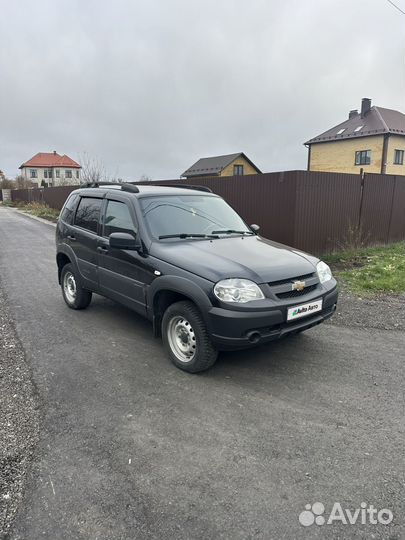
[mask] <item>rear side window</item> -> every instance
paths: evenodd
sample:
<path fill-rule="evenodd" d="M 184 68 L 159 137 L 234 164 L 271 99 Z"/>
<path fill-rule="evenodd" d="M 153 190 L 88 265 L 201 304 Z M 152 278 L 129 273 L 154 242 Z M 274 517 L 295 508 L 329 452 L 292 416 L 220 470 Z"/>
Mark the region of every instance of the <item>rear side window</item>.
<path fill-rule="evenodd" d="M 77 194 L 69 197 L 64 206 L 60 215 L 60 219 L 68 224 L 72 224 L 73 222 L 74 211 L 77 203 L 78 198 Z"/>
<path fill-rule="evenodd" d="M 102 202 L 102 199 L 86 197 L 81 197 L 77 210 L 74 223 L 78 226 L 93 232 L 97 234 L 97 229 L 99 220 Z"/>
<path fill-rule="evenodd" d="M 129 209 L 125 203 L 109 200 L 107 206 L 104 224 L 104 236 L 108 236 L 114 232 L 123 232 L 131 234 L 135 236 L 136 234 L 136 228 L 132 220 Z"/>

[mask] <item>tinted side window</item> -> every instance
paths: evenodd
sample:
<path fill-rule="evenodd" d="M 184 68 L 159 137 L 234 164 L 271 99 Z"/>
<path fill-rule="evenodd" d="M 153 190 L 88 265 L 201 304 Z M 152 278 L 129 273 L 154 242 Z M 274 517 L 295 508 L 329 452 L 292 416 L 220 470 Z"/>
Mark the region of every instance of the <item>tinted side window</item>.
<path fill-rule="evenodd" d="M 107 206 L 104 224 L 104 236 L 108 236 L 114 232 L 123 232 L 136 235 L 136 228 L 133 223 L 129 210 L 126 204 L 124 203 L 109 200 Z"/>
<path fill-rule="evenodd" d="M 78 198 L 78 194 L 76 194 L 69 197 L 64 206 L 60 215 L 60 219 L 65 222 L 72 225 L 74 212 Z"/>
<path fill-rule="evenodd" d="M 75 218 L 75 225 L 89 230 L 97 234 L 97 229 L 100 213 L 102 203 L 102 199 L 86 197 L 82 197 L 80 201 L 78 207 Z"/>

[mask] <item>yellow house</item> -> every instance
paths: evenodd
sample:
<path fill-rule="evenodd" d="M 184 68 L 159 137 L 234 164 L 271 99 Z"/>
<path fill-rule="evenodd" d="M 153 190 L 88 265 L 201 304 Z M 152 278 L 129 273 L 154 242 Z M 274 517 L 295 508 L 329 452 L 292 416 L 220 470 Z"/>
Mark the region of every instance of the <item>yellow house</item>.
<path fill-rule="evenodd" d="M 357 110 L 349 111 L 349 119 L 304 143 L 308 148 L 308 171 L 321 171 L 351 173 L 363 172 L 405 175 L 405 164 L 404 160 L 405 146 L 405 115 L 398 111 L 371 105 L 371 100 L 363 97 L 360 114 Z"/>
<path fill-rule="evenodd" d="M 203 158 L 200 159 L 185 171 L 180 177 L 191 178 L 209 176 L 234 176 L 256 174 L 261 174 L 261 172 L 255 164 L 242 152 L 233 154 Z"/>

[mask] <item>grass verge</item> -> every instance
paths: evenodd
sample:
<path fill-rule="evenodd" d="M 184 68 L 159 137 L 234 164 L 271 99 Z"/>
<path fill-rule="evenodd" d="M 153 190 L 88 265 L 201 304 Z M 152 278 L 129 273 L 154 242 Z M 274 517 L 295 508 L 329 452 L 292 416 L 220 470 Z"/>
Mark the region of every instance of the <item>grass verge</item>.
<path fill-rule="evenodd" d="M 356 294 L 366 296 L 371 296 L 382 293 L 399 294 L 405 292 L 405 245 L 403 241 L 385 246 L 371 247 L 344 251 L 327 255 L 323 258 L 331 267 L 333 272 L 346 288 Z"/>
<path fill-rule="evenodd" d="M 59 210 L 54 209 L 45 204 L 36 202 L 28 203 L 21 201 L 15 202 L 7 201 L 3 201 L 3 206 L 12 207 L 17 208 L 32 215 L 46 219 L 53 222 L 57 221 L 59 214 Z"/>

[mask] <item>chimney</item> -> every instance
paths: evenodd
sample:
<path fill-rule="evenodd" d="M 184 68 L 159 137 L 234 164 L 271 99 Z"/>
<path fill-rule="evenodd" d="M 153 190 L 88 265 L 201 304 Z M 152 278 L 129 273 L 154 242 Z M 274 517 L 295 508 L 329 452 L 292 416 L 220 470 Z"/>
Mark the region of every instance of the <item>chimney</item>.
<path fill-rule="evenodd" d="M 364 118 L 366 114 L 367 114 L 371 107 L 371 99 L 369 98 L 364 98 L 362 99 L 361 108 L 361 118 Z"/>
<path fill-rule="evenodd" d="M 54 149 L 53 154 L 56 155 L 56 151 Z"/>
<path fill-rule="evenodd" d="M 350 119 L 358 115 L 358 110 L 356 109 L 352 110 L 349 113 L 349 119 Z"/>

